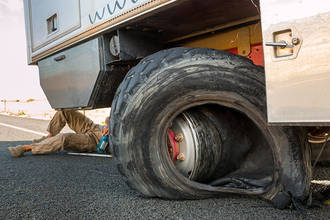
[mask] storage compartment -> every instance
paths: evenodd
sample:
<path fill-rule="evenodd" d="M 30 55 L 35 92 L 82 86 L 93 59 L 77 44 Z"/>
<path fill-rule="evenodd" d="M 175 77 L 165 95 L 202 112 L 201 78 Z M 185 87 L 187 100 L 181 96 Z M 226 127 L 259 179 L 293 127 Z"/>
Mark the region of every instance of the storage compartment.
<path fill-rule="evenodd" d="M 99 74 L 104 67 L 102 67 L 100 60 L 99 39 L 95 39 L 47 58 L 38 62 L 40 78 L 40 84 L 44 91 L 51 106 L 57 109 L 79 107 L 87 107 Z"/>
<path fill-rule="evenodd" d="M 110 107 L 117 88 L 131 66 L 120 64 L 115 65 L 110 63 L 118 61 L 118 58 L 110 55 L 109 44 L 109 39 L 112 35 L 98 37 L 97 38 L 49 57 L 38 62 L 40 78 L 40 83 L 52 108 L 57 109 L 90 109 L 106 107 Z"/>
<path fill-rule="evenodd" d="M 110 107 L 116 90 L 124 77 L 131 67 L 137 64 L 141 58 L 161 50 L 162 45 L 156 41 L 154 36 L 142 32 L 122 30 L 118 30 L 99 37 L 63 51 L 42 60 L 38 62 L 40 78 L 40 84 L 44 91 L 51 106 L 56 109 L 73 109 L 77 108 L 84 109 L 89 109 L 105 107 Z M 117 43 L 111 43 L 116 39 Z"/>
<path fill-rule="evenodd" d="M 31 30 L 30 30 L 32 42 L 32 51 L 35 51 L 41 48 L 47 44 L 54 41 L 59 38 L 81 27 L 80 12 L 80 0 L 69 0 L 71 1 L 63 0 L 29 0 L 29 13 L 31 21 Z"/>

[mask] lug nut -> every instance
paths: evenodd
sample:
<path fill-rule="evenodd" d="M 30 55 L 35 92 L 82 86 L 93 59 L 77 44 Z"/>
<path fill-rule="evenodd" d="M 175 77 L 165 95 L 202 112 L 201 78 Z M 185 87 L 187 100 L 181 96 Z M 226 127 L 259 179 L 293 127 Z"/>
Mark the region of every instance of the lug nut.
<path fill-rule="evenodd" d="M 186 160 L 185 159 L 185 155 L 182 153 L 181 153 L 177 156 L 177 160 L 182 161 Z"/>
<path fill-rule="evenodd" d="M 178 142 L 182 142 L 184 139 L 184 137 L 182 133 L 180 133 L 175 136 L 175 140 Z"/>

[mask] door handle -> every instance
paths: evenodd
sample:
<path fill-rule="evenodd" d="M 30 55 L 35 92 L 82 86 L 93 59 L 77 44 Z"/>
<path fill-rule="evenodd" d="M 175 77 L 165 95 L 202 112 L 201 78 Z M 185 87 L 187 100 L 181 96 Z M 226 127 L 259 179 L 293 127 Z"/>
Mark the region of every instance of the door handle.
<path fill-rule="evenodd" d="M 292 44 L 288 44 L 286 41 L 274 42 L 266 42 L 265 45 L 268 46 L 279 47 L 283 49 L 286 48 L 293 48 L 294 46 L 299 44 L 300 42 L 299 38 L 292 38 Z"/>
<path fill-rule="evenodd" d="M 282 42 L 266 42 L 266 46 L 271 46 L 275 47 L 286 48 L 287 47 L 287 43 L 284 41 L 280 41 Z"/>
<path fill-rule="evenodd" d="M 60 55 L 62 56 L 59 56 L 53 59 L 56 61 L 57 62 L 64 60 L 66 57 L 65 55 Z"/>
<path fill-rule="evenodd" d="M 291 48 L 294 46 L 292 45 L 288 45 L 285 41 L 281 41 L 279 42 L 266 42 L 265 46 L 266 44 L 266 46 L 279 47 L 283 49 L 286 48 Z"/>

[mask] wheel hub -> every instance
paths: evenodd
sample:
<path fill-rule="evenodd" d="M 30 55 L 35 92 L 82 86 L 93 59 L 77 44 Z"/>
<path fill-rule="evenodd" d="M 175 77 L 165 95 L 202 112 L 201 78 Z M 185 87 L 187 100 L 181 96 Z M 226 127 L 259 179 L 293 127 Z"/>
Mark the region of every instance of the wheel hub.
<path fill-rule="evenodd" d="M 178 171 L 186 177 L 193 180 L 198 180 L 200 181 L 209 177 L 216 168 L 219 163 L 221 151 L 221 137 L 213 122 L 200 111 L 194 110 L 193 111 L 189 110 L 182 113 L 173 120 L 171 128 L 168 131 L 168 149 L 170 157 Z"/>
<path fill-rule="evenodd" d="M 197 154 L 196 153 L 197 144 L 196 136 L 192 128 L 189 119 L 184 113 L 179 116 L 173 121 L 171 129 L 168 130 L 168 139 L 172 142 L 173 140 L 173 146 L 169 151 L 172 160 L 176 167 L 184 176 L 189 177 L 194 169 Z M 176 153 L 175 149 L 179 150 Z"/>

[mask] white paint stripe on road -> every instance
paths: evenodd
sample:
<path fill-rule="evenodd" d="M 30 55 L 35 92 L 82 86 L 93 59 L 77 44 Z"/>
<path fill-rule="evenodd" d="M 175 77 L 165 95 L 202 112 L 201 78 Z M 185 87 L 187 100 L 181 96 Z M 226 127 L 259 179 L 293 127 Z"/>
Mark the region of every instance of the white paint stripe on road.
<path fill-rule="evenodd" d="M 3 123 L 0 123 L 0 125 L 7 127 L 12 128 L 23 131 L 39 135 L 44 136 L 48 135 L 45 133 L 35 131 L 28 129 L 15 126 Z"/>

